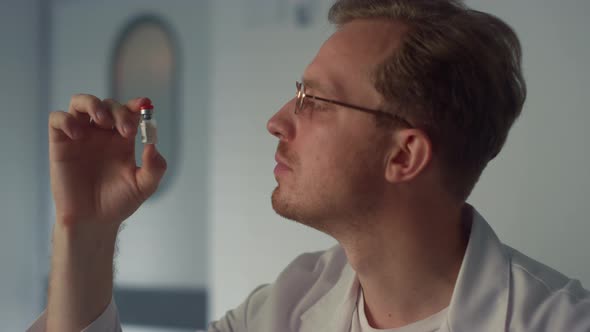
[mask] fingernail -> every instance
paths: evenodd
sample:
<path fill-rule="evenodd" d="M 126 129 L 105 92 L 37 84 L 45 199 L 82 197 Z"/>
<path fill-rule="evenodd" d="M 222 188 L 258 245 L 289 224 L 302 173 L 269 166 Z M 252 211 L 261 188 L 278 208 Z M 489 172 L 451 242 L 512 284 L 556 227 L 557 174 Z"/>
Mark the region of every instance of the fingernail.
<path fill-rule="evenodd" d="M 123 133 L 126 135 L 131 134 L 133 131 L 133 127 L 129 123 L 125 123 L 123 126 Z"/>
<path fill-rule="evenodd" d="M 96 112 L 97 121 L 98 120 L 102 120 L 104 117 L 104 111 L 100 110 Z"/>

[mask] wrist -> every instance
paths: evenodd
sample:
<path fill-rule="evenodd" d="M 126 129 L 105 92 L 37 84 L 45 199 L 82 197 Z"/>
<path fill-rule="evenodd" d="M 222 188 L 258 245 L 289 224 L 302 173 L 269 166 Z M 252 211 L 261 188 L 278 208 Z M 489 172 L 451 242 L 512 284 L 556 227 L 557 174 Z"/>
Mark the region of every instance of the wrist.
<path fill-rule="evenodd" d="M 117 225 L 93 222 L 86 222 L 66 223 L 58 221 L 55 225 L 53 231 L 53 244 L 54 258 L 61 258 L 83 265 L 97 264 L 103 261 L 112 265 L 112 263 L 119 226 Z"/>
<path fill-rule="evenodd" d="M 113 260 L 118 229 L 114 225 L 87 221 L 71 223 L 58 221 L 53 228 L 53 249 L 48 308 L 48 327 L 56 331 L 80 330 L 96 319 L 108 305 L 112 297 L 113 277 Z"/>

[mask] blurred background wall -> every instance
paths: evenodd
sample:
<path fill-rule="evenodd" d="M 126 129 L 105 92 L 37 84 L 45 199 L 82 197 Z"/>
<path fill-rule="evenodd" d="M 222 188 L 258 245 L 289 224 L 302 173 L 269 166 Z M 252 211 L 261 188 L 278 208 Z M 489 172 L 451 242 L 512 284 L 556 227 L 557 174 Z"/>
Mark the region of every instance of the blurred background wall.
<path fill-rule="evenodd" d="M 38 165 L 43 162 L 40 156 L 41 146 L 46 140 L 45 135 L 39 133 L 41 122 L 45 122 L 44 116 L 40 110 L 40 82 L 41 72 L 39 54 L 41 50 L 41 43 L 39 39 L 40 17 L 40 4 L 35 0 L 1 2 L 0 15 L 0 110 L 3 119 L 0 123 L 0 254 L 0 331 L 14 331 L 23 330 L 28 321 L 32 320 L 39 309 L 42 289 L 37 259 L 38 255 L 46 255 L 39 242 L 44 236 L 39 237 L 39 210 L 46 204 L 41 194 L 45 173 Z"/>
<path fill-rule="evenodd" d="M 165 190 L 131 217 L 120 237 L 116 285 L 126 331 L 184 331 L 199 327 L 239 304 L 256 285 L 271 282 L 287 263 L 303 251 L 322 250 L 335 242 L 319 233 L 277 217 L 270 207 L 270 194 L 275 185 L 272 173 L 276 140 L 265 131 L 266 120 L 294 94 L 294 83 L 332 29 L 324 20 L 331 1 L 253 0 L 173 1 L 0 0 L 0 104 L 3 117 L 0 134 L 1 159 L 0 286 L 0 331 L 21 331 L 42 311 L 48 270 L 49 234 L 54 218 L 48 184 L 46 124 L 48 111 L 67 108 L 71 94 L 85 92 L 105 98 L 112 94 L 112 60 L 116 43 L 131 22 L 144 14 L 161 19 L 173 35 L 178 55 L 177 110 L 156 109 L 157 117 L 165 119 L 167 112 L 176 112 L 178 141 L 167 149 L 175 156 Z M 590 46 L 588 42 L 590 3 L 582 0 L 551 1 L 547 0 L 498 1 L 468 0 L 468 5 L 496 14 L 512 25 L 521 38 L 524 50 L 524 67 L 530 93 L 522 116 L 513 129 L 503 152 L 489 165 L 470 200 L 489 221 L 504 242 L 590 286 L 589 241 L 590 150 L 586 146 L 590 139 L 586 126 L 590 121 L 586 99 L 590 83 Z M 169 307 L 187 308 L 176 316 Z"/>

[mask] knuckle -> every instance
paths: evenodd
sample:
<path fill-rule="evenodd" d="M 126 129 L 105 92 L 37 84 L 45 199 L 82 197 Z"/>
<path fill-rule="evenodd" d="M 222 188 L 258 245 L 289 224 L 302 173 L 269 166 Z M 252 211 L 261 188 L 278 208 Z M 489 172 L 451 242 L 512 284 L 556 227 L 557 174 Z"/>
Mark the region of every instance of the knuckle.
<path fill-rule="evenodd" d="M 54 122 L 55 124 L 56 119 L 56 115 L 55 113 L 57 112 L 50 112 L 48 116 L 48 126 L 50 126 L 51 127 Z"/>
<path fill-rule="evenodd" d="M 91 107 L 96 108 L 98 108 L 102 106 L 102 101 L 95 96 L 89 95 L 88 96 L 88 101 Z"/>
<path fill-rule="evenodd" d="M 103 98 L 103 103 L 112 107 L 116 106 L 118 103 L 115 99 L 111 98 L 105 98 L 104 100 Z"/>
<path fill-rule="evenodd" d="M 126 118 L 129 116 L 129 112 L 128 108 L 124 105 L 120 104 L 117 104 L 116 107 L 113 108 L 113 114 L 118 117 L 122 118 Z"/>
<path fill-rule="evenodd" d="M 78 94 L 73 94 L 71 98 L 73 100 L 90 100 L 97 97 L 92 95 L 83 93 L 76 93 Z"/>
<path fill-rule="evenodd" d="M 63 124 L 68 118 L 66 113 L 62 111 L 53 111 L 49 113 L 48 120 L 48 125 L 51 126 L 59 126 Z"/>
<path fill-rule="evenodd" d="M 83 105 L 87 106 L 85 107 L 90 107 L 91 110 L 102 107 L 102 101 L 97 97 L 93 95 L 89 94 L 81 93 L 76 94 L 72 95 L 70 102 L 71 105 L 78 105 L 84 107 Z"/>
<path fill-rule="evenodd" d="M 49 119 L 56 119 L 60 117 L 62 117 L 64 112 L 62 111 L 53 111 L 49 112 Z"/>
<path fill-rule="evenodd" d="M 70 99 L 73 101 L 74 100 L 82 99 L 85 95 L 81 93 L 76 93 L 78 94 L 73 94 Z"/>

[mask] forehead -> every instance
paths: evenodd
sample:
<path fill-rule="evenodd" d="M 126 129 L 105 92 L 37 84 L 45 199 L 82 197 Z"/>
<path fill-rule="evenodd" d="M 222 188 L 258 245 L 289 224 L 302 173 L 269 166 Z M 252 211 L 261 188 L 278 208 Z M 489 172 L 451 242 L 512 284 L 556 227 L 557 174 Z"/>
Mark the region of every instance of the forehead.
<path fill-rule="evenodd" d="M 370 75 L 376 66 L 384 60 L 398 48 L 403 34 L 407 29 L 403 23 L 386 19 L 357 19 L 341 26 L 322 46 L 313 60 L 305 71 L 304 78 L 321 83 L 327 92 L 338 94 L 349 94 L 351 89 L 369 89 L 373 90 Z"/>

